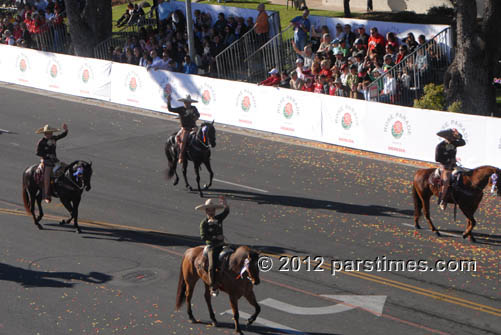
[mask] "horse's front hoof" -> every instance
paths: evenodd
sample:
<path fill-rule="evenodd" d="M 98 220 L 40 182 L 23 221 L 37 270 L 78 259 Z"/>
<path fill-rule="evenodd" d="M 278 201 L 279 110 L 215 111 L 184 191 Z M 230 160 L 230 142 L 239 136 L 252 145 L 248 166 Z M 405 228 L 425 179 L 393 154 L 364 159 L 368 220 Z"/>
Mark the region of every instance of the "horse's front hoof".
<path fill-rule="evenodd" d="M 255 318 L 250 318 L 247 320 L 247 324 L 245 325 L 249 326 L 253 324 L 255 320 Z"/>
<path fill-rule="evenodd" d="M 235 330 L 235 334 L 243 335 L 243 332 L 239 329 L 237 330 Z"/>
<path fill-rule="evenodd" d="M 37 223 L 36 224 L 36 225 L 39 230 L 43 230 L 43 226 L 41 224 Z"/>
<path fill-rule="evenodd" d="M 83 233 L 82 232 L 80 228 L 77 228 L 76 232 L 79 234 Z"/>
<path fill-rule="evenodd" d="M 462 236 L 463 239 L 465 239 L 469 236 L 468 235 L 467 233 L 463 233 Z"/>
<path fill-rule="evenodd" d="M 415 224 L 415 228 L 416 230 L 420 230 L 421 228 L 419 224 Z"/>
<path fill-rule="evenodd" d="M 59 223 L 59 225 L 63 225 L 67 223 L 66 222 L 65 220 L 61 220 Z"/>
<path fill-rule="evenodd" d="M 190 185 L 186 185 L 186 187 L 189 191 L 193 191 L 193 189 Z"/>
<path fill-rule="evenodd" d="M 203 198 L 204 197 L 202 192 L 200 192 L 200 197 Z"/>
<path fill-rule="evenodd" d="M 209 185 L 205 184 L 203 188 L 204 190 L 208 190 L 209 189 L 211 185 Z"/>
<path fill-rule="evenodd" d="M 176 186 L 178 184 L 179 180 L 177 180 L 173 182 L 173 185 Z"/>
<path fill-rule="evenodd" d="M 469 240 L 471 243 L 475 243 L 476 241 L 477 240 L 473 237 L 474 236 L 470 234 L 469 239 Z"/>
<path fill-rule="evenodd" d="M 189 322 L 193 324 L 197 323 L 197 321 L 194 317 L 190 317 L 189 320 Z"/>
<path fill-rule="evenodd" d="M 214 327 L 218 327 L 218 323 L 217 320 L 212 320 L 211 325 Z"/>
<path fill-rule="evenodd" d="M 439 231 L 437 230 L 434 231 L 437 237 L 440 237 L 441 235 Z"/>

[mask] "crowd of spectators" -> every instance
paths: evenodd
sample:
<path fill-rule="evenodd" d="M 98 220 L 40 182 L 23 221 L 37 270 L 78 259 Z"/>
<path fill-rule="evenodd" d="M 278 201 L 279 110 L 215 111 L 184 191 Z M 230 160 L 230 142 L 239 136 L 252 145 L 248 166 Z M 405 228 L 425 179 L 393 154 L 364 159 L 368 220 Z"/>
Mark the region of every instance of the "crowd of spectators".
<path fill-rule="evenodd" d="M 182 11 L 176 10 L 166 19 L 161 21 L 157 30 L 150 27 L 142 27 L 137 35 L 128 38 L 125 45 L 113 48 L 109 52 L 113 61 L 143 66 L 150 70 L 166 70 L 191 74 L 216 75 L 215 57 L 227 47 L 255 26 L 256 39 L 262 43 L 266 40 L 269 30 L 266 12 L 264 10 L 264 5 L 260 3 L 258 7 L 259 13 L 256 24 L 251 16 L 247 18 L 230 16 L 226 17 L 223 13 L 219 13 L 215 22 L 209 13 L 205 13 L 199 10 L 195 10 L 193 19 L 194 29 L 195 56 L 192 60 L 189 54 L 188 40 L 185 15 Z M 120 24 L 128 18 L 124 15 Z"/>
<path fill-rule="evenodd" d="M 52 34 L 58 34 L 60 30 L 64 25 L 64 19 L 63 15 L 64 9 L 64 0 L 10 0 L 0 12 L 0 43 L 24 47 L 36 47 L 35 45 L 41 35 L 48 32 Z"/>
<path fill-rule="evenodd" d="M 292 46 L 298 57 L 293 71 L 278 74 L 275 68 L 270 73 L 270 77 L 259 84 L 284 87 L 305 91 L 375 101 L 389 102 L 410 105 L 413 99 L 403 99 L 411 96 L 410 90 L 422 90 L 423 86 L 439 77 L 437 70 L 443 65 L 438 49 L 433 41 L 424 48 L 419 47 L 427 43 L 425 35 L 419 35 L 417 41 L 413 33 L 408 33 L 404 40 L 399 40 L 394 32 L 388 32 L 385 37 L 379 33 L 377 27 L 372 27 L 367 34 L 365 25 L 355 26 L 337 24 L 334 32 L 330 32 L 328 26 L 322 26 L 319 31 L 311 27 L 308 8 L 302 14 L 289 22 L 294 28 L 294 36 Z M 407 58 L 398 71 L 390 70 L 414 50 L 418 50 L 415 56 Z M 377 79 L 385 74 L 384 80 Z"/>

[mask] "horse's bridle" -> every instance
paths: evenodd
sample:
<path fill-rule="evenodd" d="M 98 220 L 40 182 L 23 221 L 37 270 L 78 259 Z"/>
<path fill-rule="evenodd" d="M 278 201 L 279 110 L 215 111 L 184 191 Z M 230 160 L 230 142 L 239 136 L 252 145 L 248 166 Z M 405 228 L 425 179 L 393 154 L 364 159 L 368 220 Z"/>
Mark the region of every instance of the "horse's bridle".
<path fill-rule="evenodd" d="M 206 149 L 210 149 L 210 144 L 205 144 L 203 140 L 198 137 L 200 136 L 196 136 L 197 141 Z M 200 130 L 201 131 L 204 138 L 206 137 L 205 131 L 206 133 L 207 129 L 207 126 L 205 125 L 206 126 L 202 126 Z"/>
<path fill-rule="evenodd" d="M 73 180 L 68 174 L 68 172 L 72 169 L 68 169 L 64 175 L 66 179 L 78 189 L 81 191 L 85 188 L 85 184 L 82 180 L 82 186 L 80 186 L 76 183 Z M 76 176 L 77 180 L 78 180 L 79 175 L 83 175 L 83 167 L 79 166 L 76 170 L 76 171 L 71 175 Z"/>

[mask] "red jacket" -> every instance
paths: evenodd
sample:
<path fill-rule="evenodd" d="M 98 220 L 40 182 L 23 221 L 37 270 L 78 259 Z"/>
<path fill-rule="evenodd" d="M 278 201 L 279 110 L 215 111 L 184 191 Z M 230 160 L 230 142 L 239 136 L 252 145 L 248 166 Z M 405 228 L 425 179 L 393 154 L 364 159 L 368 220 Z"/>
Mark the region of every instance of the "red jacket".
<path fill-rule="evenodd" d="M 276 75 L 271 75 L 270 77 L 264 80 L 260 83 L 260 85 L 267 86 L 274 86 L 280 84 L 281 79 L 280 76 Z"/>
<path fill-rule="evenodd" d="M 383 51 L 386 44 L 386 41 L 384 37 L 380 34 L 378 33 L 379 34 L 370 37 L 369 39 L 368 46 L 368 50 L 370 51 L 377 47 L 378 45 Z"/>

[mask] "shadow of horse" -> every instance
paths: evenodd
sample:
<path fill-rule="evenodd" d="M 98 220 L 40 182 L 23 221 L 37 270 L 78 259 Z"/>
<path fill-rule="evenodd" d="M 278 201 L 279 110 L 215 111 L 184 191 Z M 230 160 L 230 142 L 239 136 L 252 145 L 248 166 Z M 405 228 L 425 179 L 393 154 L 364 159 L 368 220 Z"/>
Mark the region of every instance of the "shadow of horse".
<path fill-rule="evenodd" d="M 256 202 L 257 204 L 278 205 L 292 207 L 297 207 L 309 209 L 324 209 L 341 213 L 374 216 L 385 216 L 403 218 L 407 218 L 413 215 L 413 210 L 402 210 L 390 207 L 374 205 L 365 205 L 351 204 L 339 202 L 300 197 L 281 195 L 271 195 L 263 193 L 258 193 L 246 191 L 239 191 L 227 189 L 212 189 L 207 193 L 214 197 L 222 195 L 235 200 Z"/>
<path fill-rule="evenodd" d="M 482 244 L 494 246 L 501 246 L 501 235 L 497 235 L 481 233 L 475 233 L 476 242 L 479 244 Z M 451 229 L 441 229 L 441 232 L 445 232 L 451 234 L 457 235 L 457 238 L 463 239 L 462 238 L 463 231 L 459 230 Z"/>
<path fill-rule="evenodd" d="M 242 327 L 247 331 L 254 333 L 266 335 L 283 335 L 296 334 L 319 335 L 340 335 L 339 333 L 335 333 L 313 332 L 294 332 L 290 330 L 286 329 L 282 329 L 274 328 L 263 326 L 259 326 L 255 324 L 251 324 L 253 325 Z M 233 324 L 225 322 L 221 322 L 217 324 L 219 328 L 226 328 L 231 330 L 233 328 Z M 200 321 L 196 324 L 205 324 L 209 325 L 209 322 Z"/>
<path fill-rule="evenodd" d="M 114 277 L 98 272 L 90 272 L 89 274 L 85 274 L 74 272 L 50 272 L 29 270 L 3 263 L 0 263 L 0 281 L 10 281 L 19 283 L 24 287 L 42 287 L 65 288 L 70 288 L 74 286 L 74 284 L 65 282 L 66 281 L 74 280 L 97 284 L 102 284 L 109 281 Z"/>

